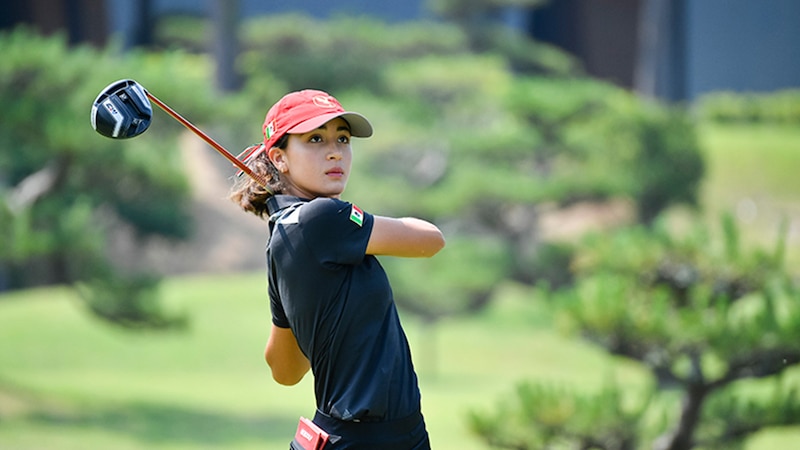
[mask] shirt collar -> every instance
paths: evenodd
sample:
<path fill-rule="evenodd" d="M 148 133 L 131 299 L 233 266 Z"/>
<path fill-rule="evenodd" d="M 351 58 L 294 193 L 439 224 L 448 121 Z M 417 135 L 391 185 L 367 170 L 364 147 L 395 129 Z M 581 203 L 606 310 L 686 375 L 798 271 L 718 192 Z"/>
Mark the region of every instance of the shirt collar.
<path fill-rule="evenodd" d="M 309 200 L 294 196 L 286 195 L 278 194 L 280 195 L 274 195 L 269 197 L 266 201 L 269 215 L 272 216 L 293 205 L 300 203 L 308 202 Z"/>

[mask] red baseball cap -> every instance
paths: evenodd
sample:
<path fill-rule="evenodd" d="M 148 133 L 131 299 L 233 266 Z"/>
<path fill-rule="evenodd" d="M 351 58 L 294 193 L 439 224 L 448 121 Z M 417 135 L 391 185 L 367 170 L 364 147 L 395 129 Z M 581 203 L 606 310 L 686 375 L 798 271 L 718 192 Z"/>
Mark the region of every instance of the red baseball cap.
<path fill-rule="evenodd" d="M 346 111 L 334 97 L 324 91 L 309 89 L 288 93 L 271 107 L 266 116 L 263 126 L 264 139 L 263 145 L 253 146 L 238 156 L 246 161 L 269 149 L 275 145 L 280 138 L 287 134 L 303 134 L 318 128 L 334 118 L 340 117 L 347 121 L 350 127 L 351 135 L 355 137 L 370 137 L 373 132 L 372 126 L 365 116 L 358 113 Z"/>

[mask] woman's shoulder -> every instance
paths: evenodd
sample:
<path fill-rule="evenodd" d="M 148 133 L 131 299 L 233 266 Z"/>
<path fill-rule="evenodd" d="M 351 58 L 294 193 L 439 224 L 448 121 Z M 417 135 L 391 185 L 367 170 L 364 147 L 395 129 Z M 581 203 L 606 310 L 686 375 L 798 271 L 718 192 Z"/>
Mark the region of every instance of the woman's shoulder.
<path fill-rule="evenodd" d="M 367 214 L 350 202 L 331 198 L 317 198 L 303 205 L 299 210 L 299 222 L 302 226 L 306 234 L 332 236 L 336 236 L 358 230 L 371 230 L 371 216 Z"/>
<path fill-rule="evenodd" d="M 341 200 L 332 198 L 320 197 L 314 199 L 303 205 L 301 218 L 304 222 L 306 221 L 338 215 L 350 211 L 351 203 Z"/>

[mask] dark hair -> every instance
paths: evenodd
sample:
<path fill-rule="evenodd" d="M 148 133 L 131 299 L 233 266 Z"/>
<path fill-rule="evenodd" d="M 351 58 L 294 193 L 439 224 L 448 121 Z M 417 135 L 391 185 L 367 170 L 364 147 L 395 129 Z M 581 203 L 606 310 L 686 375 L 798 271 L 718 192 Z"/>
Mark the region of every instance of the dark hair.
<path fill-rule="evenodd" d="M 241 174 L 232 188 L 229 198 L 246 212 L 250 212 L 262 218 L 267 212 L 266 200 L 273 195 L 282 193 L 284 187 L 280 177 L 280 173 L 270 160 L 266 150 L 246 164 L 250 169 L 267 181 L 268 188 L 266 188 L 245 174 Z M 274 146 L 283 149 L 287 147 L 289 135 L 285 134 L 278 140 Z"/>

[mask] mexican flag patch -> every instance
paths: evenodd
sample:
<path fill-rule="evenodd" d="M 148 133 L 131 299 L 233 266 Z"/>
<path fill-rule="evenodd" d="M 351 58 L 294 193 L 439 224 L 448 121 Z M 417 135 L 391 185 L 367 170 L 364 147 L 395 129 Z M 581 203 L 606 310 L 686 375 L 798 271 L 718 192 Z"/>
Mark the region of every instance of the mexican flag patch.
<path fill-rule="evenodd" d="M 351 208 L 350 220 L 356 224 L 360 227 L 363 225 L 364 215 L 363 211 L 355 205 L 353 204 Z"/>

